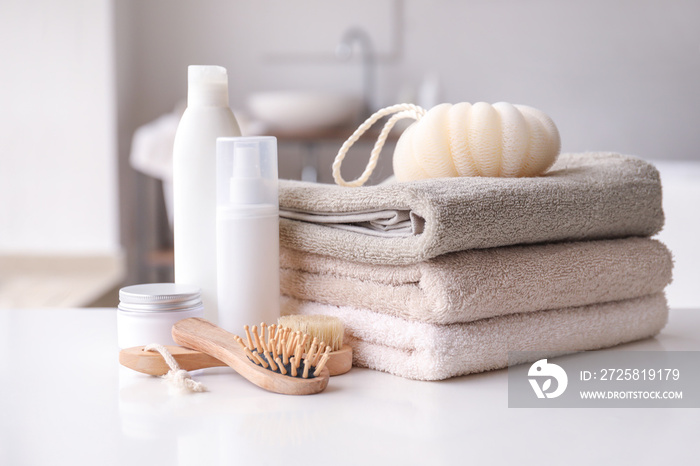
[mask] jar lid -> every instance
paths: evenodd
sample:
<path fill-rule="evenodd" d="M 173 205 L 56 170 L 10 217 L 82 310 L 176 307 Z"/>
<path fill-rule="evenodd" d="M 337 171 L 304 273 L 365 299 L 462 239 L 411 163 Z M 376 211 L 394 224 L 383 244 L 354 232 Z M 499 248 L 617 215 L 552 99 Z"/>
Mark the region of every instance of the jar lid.
<path fill-rule="evenodd" d="M 119 291 L 120 309 L 132 311 L 158 312 L 165 311 L 183 310 L 201 305 L 201 293 L 199 288 L 193 285 L 169 283 L 153 283 L 128 286 L 123 288 Z"/>

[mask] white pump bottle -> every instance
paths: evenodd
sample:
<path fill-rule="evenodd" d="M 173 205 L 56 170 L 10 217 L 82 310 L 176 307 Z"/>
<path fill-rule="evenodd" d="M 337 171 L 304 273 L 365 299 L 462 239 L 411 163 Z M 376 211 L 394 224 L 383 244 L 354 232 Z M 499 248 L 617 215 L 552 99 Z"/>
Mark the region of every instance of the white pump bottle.
<path fill-rule="evenodd" d="M 219 327 L 239 335 L 243 330 L 244 325 L 256 325 L 264 322 L 269 324 L 276 323 L 280 315 L 278 186 L 276 138 L 262 137 L 218 138 L 217 143 L 217 236 L 218 270 Z"/>
<path fill-rule="evenodd" d="M 218 323 L 216 276 L 216 138 L 224 136 L 240 136 L 240 129 L 228 104 L 228 79 L 226 69 L 219 66 L 188 66 L 188 105 L 179 124 L 174 141 L 173 162 L 173 173 L 174 277 L 176 283 L 194 285 L 200 288 L 204 309 L 204 318 Z"/>

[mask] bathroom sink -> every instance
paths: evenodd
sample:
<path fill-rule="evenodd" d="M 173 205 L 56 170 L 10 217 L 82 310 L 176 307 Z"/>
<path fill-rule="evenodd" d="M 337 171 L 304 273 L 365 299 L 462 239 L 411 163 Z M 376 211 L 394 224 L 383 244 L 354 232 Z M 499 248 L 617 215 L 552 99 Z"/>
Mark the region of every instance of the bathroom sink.
<path fill-rule="evenodd" d="M 272 129 L 283 131 L 312 131 L 356 123 L 363 108 L 363 103 L 360 97 L 342 94 L 310 91 L 271 91 L 254 93 L 248 97 L 248 107 L 253 117 Z"/>

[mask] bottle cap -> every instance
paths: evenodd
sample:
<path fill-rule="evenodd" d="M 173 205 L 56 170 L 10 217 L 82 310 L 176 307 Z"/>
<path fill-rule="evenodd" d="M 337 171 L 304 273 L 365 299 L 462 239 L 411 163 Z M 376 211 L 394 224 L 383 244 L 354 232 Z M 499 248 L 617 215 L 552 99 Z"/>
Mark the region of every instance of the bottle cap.
<path fill-rule="evenodd" d="M 276 211 L 278 207 L 277 141 L 275 137 L 266 136 L 262 137 L 245 137 L 217 138 L 217 206 L 260 206 L 264 205 Z"/>
<path fill-rule="evenodd" d="M 228 106 L 228 81 L 227 72 L 224 67 L 218 66 L 190 65 L 188 68 L 188 105 L 205 105 Z"/>

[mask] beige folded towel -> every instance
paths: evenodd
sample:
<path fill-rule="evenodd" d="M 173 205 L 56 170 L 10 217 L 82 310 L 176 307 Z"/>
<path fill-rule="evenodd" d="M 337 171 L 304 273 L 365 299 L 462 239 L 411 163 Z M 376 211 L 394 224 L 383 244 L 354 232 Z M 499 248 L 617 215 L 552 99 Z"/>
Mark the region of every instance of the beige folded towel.
<path fill-rule="evenodd" d="M 327 304 L 360 308 L 412 320 L 443 324 L 472 321 L 492 316 L 552 309 L 633 298 L 662 291 L 672 280 L 672 255 L 662 243 L 648 238 L 621 239 L 547 244 L 471 250 L 443 255 L 418 264 L 399 266 L 364 264 L 282 248 L 280 257 L 281 269 L 280 276 L 282 293 L 293 298 Z"/>
<path fill-rule="evenodd" d="M 442 254 L 469 249 L 554 241 L 565 241 L 653 235 L 662 229 L 663 219 L 659 174 L 653 166 L 639 159 L 608 153 L 563 154 L 545 176 L 530 178 L 445 178 L 353 188 L 285 180 L 280 181 L 280 239 L 282 245 L 292 249 L 337 257 L 352 261 L 379 264 L 407 264 L 420 262 Z"/>
<path fill-rule="evenodd" d="M 667 321 L 668 309 L 663 292 L 648 296 L 622 301 L 556 310 L 514 314 L 461 324 L 439 325 L 410 321 L 365 310 L 303 302 L 287 298 L 282 300 L 284 314 L 325 314 L 339 317 L 346 326 L 346 340 L 354 349 L 354 365 L 387 372 L 407 378 L 423 380 L 439 380 L 451 377 L 508 367 L 508 351 L 538 351 L 538 359 L 579 351 L 599 349 L 653 336 L 663 328 Z"/>

